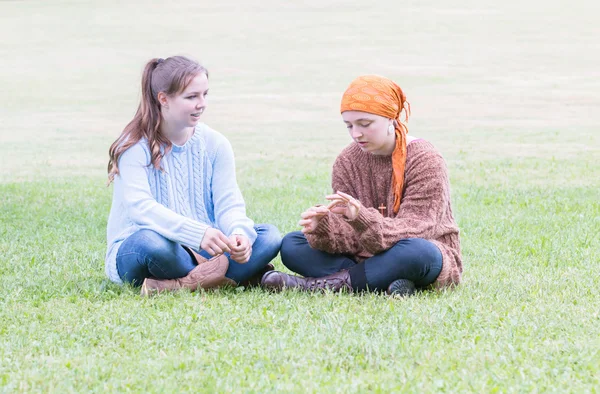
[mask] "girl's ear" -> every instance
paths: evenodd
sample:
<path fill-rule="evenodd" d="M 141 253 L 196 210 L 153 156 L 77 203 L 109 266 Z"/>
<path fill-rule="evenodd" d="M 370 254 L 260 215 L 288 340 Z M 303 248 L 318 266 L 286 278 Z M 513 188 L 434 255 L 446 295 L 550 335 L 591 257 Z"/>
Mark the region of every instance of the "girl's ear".
<path fill-rule="evenodd" d="M 168 108 L 168 96 L 163 92 L 159 92 L 157 96 L 157 99 L 161 106 L 164 107 Z"/>

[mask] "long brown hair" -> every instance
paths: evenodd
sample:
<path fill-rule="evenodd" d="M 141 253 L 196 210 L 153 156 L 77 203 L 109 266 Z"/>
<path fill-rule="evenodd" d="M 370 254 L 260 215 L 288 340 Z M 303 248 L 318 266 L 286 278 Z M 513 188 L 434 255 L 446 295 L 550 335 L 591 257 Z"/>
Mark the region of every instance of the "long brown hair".
<path fill-rule="evenodd" d="M 163 92 L 169 96 L 182 92 L 189 84 L 196 75 L 203 73 L 208 76 L 207 69 L 195 61 L 183 56 L 174 56 L 163 60 L 158 58 L 151 59 L 145 66 L 142 77 L 142 97 L 135 116 L 126 126 L 119 137 L 112 144 L 109 150 L 108 175 L 108 185 L 114 180 L 115 175 L 119 174 L 118 163 L 120 156 L 129 148 L 134 145 L 144 137 L 147 139 L 151 154 L 151 164 L 154 168 L 159 169 L 161 160 L 170 150 L 172 146 L 171 142 L 160 133 L 161 119 L 161 106 L 157 97 L 159 92 Z M 165 148 L 161 152 L 161 147 Z"/>

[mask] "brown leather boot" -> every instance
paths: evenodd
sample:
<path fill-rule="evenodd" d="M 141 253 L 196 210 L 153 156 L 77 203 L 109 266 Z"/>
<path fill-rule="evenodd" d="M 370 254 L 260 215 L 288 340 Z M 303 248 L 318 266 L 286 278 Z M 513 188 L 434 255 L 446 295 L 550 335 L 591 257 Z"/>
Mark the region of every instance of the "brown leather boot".
<path fill-rule="evenodd" d="M 268 289 L 276 291 L 280 291 L 285 288 L 296 288 L 305 291 L 321 291 L 330 290 L 336 292 L 345 290 L 349 292 L 353 291 L 349 272 L 346 269 L 341 271 L 327 276 L 317 278 L 309 277 L 303 278 L 298 276 L 290 275 L 276 271 L 267 272 L 263 277 L 261 281 L 262 286 Z"/>
<path fill-rule="evenodd" d="M 141 296 L 147 296 L 165 291 L 175 291 L 185 288 L 191 291 L 195 291 L 200 288 L 207 289 L 219 287 L 226 285 L 236 286 L 236 282 L 224 276 L 230 264 L 228 258 L 224 255 L 219 255 L 207 260 L 201 256 L 193 252 L 196 257 L 199 264 L 184 277 L 175 279 L 160 279 L 146 278 L 142 284 L 141 291 Z"/>

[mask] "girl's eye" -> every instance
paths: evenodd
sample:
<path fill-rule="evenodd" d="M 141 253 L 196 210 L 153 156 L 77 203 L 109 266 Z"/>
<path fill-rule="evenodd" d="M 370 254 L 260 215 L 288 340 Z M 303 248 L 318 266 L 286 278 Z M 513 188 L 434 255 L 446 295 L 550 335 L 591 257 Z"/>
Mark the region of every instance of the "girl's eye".
<path fill-rule="evenodd" d="M 203 95 L 205 98 L 208 94 L 208 92 L 205 92 Z"/>
<path fill-rule="evenodd" d="M 346 125 L 347 129 L 351 129 L 352 127 L 352 125 L 348 125 L 350 124 Z"/>
<path fill-rule="evenodd" d="M 365 124 L 358 124 L 362 127 L 365 128 L 369 126 L 370 126 L 371 123 L 367 123 Z"/>
<path fill-rule="evenodd" d="M 188 96 L 188 99 L 192 99 L 196 97 L 196 95 L 191 95 L 193 96 Z"/>

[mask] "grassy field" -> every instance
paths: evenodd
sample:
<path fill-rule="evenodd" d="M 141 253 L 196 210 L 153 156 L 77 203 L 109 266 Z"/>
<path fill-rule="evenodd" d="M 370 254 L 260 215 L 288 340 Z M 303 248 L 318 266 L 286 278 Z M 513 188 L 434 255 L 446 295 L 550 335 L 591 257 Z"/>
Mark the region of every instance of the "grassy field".
<path fill-rule="evenodd" d="M 338 0 L 298 2 L 187 1 L 156 5 L 140 1 L 0 1 L 0 279 L 0 392 L 172 392 L 176 391 L 295 392 L 596 392 L 600 386 L 600 95 L 599 4 L 594 1 L 470 1 L 445 3 L 440 0 L 351 4 Z M 299 212 L 325 199 L 332 161 L 349 139 L 338 112 L 341 93 L 355 76 L 366 73 L 384 74 L 402 85 L 414 110 L 409 125 L 411 134 L 432 141 L 446 157 L 451 176 L 454 213 L 461 229 L 465 268 L 463 284 L 456 290 L 397 300 L 378 295 L 267 294 L 258 289 L 168 295 L 142 300 L 135 289 L 113 285 L 104 276 L 105 231 L 112 190 L 105 187 L 108 147 L 136 110 L 142 66 L 150 57 L 185 53 L 202 61 L 211 71 L 211 94 L 205 122 L 228 136 L 236 152 L 238 179 L 253 220 L 276 224 L 283 233 L 296 229 Z"/>

